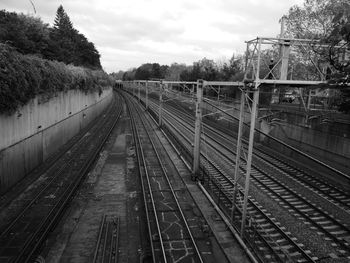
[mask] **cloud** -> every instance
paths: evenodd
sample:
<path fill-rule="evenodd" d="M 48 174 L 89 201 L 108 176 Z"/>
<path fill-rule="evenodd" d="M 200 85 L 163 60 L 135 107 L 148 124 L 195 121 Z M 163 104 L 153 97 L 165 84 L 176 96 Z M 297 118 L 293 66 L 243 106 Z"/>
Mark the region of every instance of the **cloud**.
<path fill-rule="evenodd" d="M 163 64 L 169 64 L 173 62 L 185 63 L 189 64 L 204 57 L 212 59 L 224 57 L 229 57 L 234 53 L 243 53 L 245 49 L 244 41 L 260 36 L 276 36 L 279 31 L 278 21 L 282 15 L 288 12 L 289 7 L 295 4 L 300 4 L 304 0 L 292 0 L 288 1 L 274 0 L 247 0 L 243 1 L 233 0 L 203 0 L 199 1 L 173 0 L 82 0 L 33 0 L 38 15 L 44 22 L 53 24 L 56 11 L 59 5 L 62 4 L 76 28 L 95 44 L 101 55 L 101 61 L 103 66 L 108 72 L 135 67 L 148 62 L 157 62 Z M 29 1 L 0 0 L 1 6 L 7 10 L 26 13 L 33 13 L 33 9 Z"/>

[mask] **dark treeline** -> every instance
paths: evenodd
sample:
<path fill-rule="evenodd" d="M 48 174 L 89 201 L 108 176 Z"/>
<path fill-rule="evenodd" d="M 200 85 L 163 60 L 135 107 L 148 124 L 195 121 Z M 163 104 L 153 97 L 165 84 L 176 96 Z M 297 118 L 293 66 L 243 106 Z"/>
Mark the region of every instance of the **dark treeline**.
<path fill-rule="evenodd" d="M 40 18 L 0 10 L 0 113 L 12 113 L 31 99 L 39 95 L 48 100 L 58 92 L 77 89 L 87 92 L 97 92 L 102 93 L 103 89 L 113 85 L 111 77 L 101 69 L 100 56 L 93 43 L 89 42 L 84 35 L 79 33 L 73 26 L 62 6 L 59 6 L 53 27 L 43 23 Z"/>
<path fill-rule="evenodd" d="M 100 56 L 93 43 L 88 41 L 86 37 L 73 27 L 69 17 L 61 5 L 58 7 L 53 28 L 46 24 L 39 18 L 13 12 L 8 12 L 5 10 L 0 10 L 0 42 L 12 46 L 19 52 L 23 54 L 34 54 L 45 59 L 56 60 L 68 64 L 72 64 L 76 66 L 82 66 L 94 69 L 101 69 Z"/>
<path fill-rule="evenodd" d="M 195 81 L 199 79 L 211 80 L 234 81 L 241 81 L 243 78 L 243 60 L 242 56 L 233 57 L 228 61 L 223 61 L 215 62 L 206 58 L 204 58 L 190 65 L 174 63 L 169 66 L 167 65 L 161 65 L 157 63 L 146 63 L 137 68 L 131 69 L 127 71 L 121 71 L 112 74 L 116 79 L 129 80 L 144 80 L 161 79 L 177 81 Z"/>

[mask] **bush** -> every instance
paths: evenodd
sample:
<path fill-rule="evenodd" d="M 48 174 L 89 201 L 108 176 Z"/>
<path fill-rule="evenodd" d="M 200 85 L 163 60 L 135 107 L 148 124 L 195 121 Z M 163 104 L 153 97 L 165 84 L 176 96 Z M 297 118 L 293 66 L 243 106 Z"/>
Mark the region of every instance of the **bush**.
<path fill-rule="evenodd" d="M 72 89 L 79 89 L 88 92 L 102 91 L 103 88 L 112 85 L 112 81 L 106 73 L 100 70 L 92 70 L 65 64 L 61 62 L 53 61 L 42 59 L 34 55 L 23 55 L 17 52 L 11 47 L 5 44 L 0 44 L 0 113 L 12 113 L 37 95 L 41 94 L 51 98 L 55 93 Z"/>

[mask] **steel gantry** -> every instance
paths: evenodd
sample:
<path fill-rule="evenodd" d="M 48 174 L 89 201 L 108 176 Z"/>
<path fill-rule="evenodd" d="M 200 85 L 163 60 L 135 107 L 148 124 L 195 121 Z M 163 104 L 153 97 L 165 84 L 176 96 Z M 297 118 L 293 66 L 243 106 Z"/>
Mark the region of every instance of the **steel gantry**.
<path fill-rule="evenodd" d="M 241 170 L 245 170 L 245 180 L 241 227 L 241 236 L 244 236 L 247 220 L 247 208 L 250 184 L 250 179 L 256 124 L 258 118 L 259 94 L 262 86 L 268 86 L 278 90 L 283 87 L 313 88 L 320 84 L 325 83 L 329 66 L 322 61 L 322 57 L 315 50 L 321 50 L 327 47 L 315 40 L 286 38 L 282 33 L 282 37 L 273 38 L 265 37 L 259 37 L 246 42 L 247 46 L 245 57 L 245 63 L 244 78 L 242 82 L 228 82 L 199 80 L 195 82 L 185 82 L 161 80 L 153 81 L 125 81 L 122 85 L 141 100 L 141 91 L 144 87 L 146 111 L 149 106 L 149 95 L 153 92 L 157 92 L 159 96 L 158 126 L 162 127 L 163 102 L 180 97 L 179 91 L 181 91 L 182 99 L 187 96 L 190 100 L 195 99 L 196 104 L 193 149 L 193 161 L 192 174 L 193 178 L 197 178 L 200 171 L 200 167 L 202 123 L 202 118 L 206 116 L 201 113 L 205 102 L 220 112 L 234 118 L 235 117 L 227 113 L 227 109 L 222 109 L 211 100 L 203 96 L 203 89 L 215 89 L 219 100 L 221 87 L 228 87 L 241 91 L 240 101 L 238 133 L 237 138 L 234 174 L 234 182 L 235 182 L 231 216 L 233 221 L 236 208 L 236 200 Z M 244 151 L 242 142 L 243 136 L 243 126 L 249 124 L 248 151 Z M 302 60 L 302 64 L 308 66 L 304 69 L 311 71 L 301 76 L 295 73 L 298 69 L 296 60 Z M 241 161 L 243 157 L 247 163 L 245 169 L 241 169 Z M 272 58 L 266 50 L 266 46 L 270 47 Z M 245 123 L 246 114 L 250 119 Z"/>
<path fill-rule="evenodd" d="M 245 69 L 245 73 L 243 82 L 245 87 L 242 91 L 238 135 L 236 153 L 235 180 L 238 179 L 240 161 L 242 146 L 243 113 L 246 99 L 250 114 L 250 126 L 248 146 L 244 192 L 243 212 L 241 226 L 241 235 L 244 236 L 247 216 L 247 207 L 249 191 L 255 128 L 258 112 L 259 93 L 261 85 L 268 86 L 272 85 L 276 89 L 288 86 L 292 86 L 301 88 L 306 87 L 310 88 L 320 84 L 325 83 L 325 69 L 320 67 L 325 65 L 317 61 L 322 58 L 317 55 L 312 55 L 316 48 L 323 48 L 319 41 L 304 39 L 295 39 L 282 37 L 278 38 L 256 37 L 258 38 L 245 42 L 247 43 Z M 303 62 L 307 64 L 311 74 L 305 74 L 304 77 L 299 79 L 293 78 L 293 67 L 291 56 L 298 57 L 302 53 Z M 263 47 L 267 45 L 278 50 L 273 60 L 274 64 L 268 64 L 268 60 L 273 61 L 266 54 Z M 253 97 L 251 100 L 247 93 L 253 93 Z M 232 212 L 232 219 L 234 214 L 234 206 Z M 237 188 L 235 188 L 235 196 L 237 192 Z M 283 36 L 283 28 L 281 34 Z"/>
<path fill-rule="evenodd" d="M 202 115 L 200 108 L 203 100 L 210 104 L 209 100 L 203 98 L 203 88 L 208 87 L 212 89 L 215 87 L 229 86 L 241 89 L 240 110 L 239 123 L 237 140 L 234 175 L 235 184 L 231 218 L 232 221 L 234 216 L 238 183 L 240 172 L 240 161 L 243 149 L 242 144 L 245 106 L 246 104 L 250 114 L 249 129 L 248 151 L 244 156 L 246 159 L 246 167 L 241 227 L 241 235 L 244 236 L 247 219 L 247 208 L 250 184 L 250 178 L 253 152 L 255 128 L 258 115 L 258 106 L 260 89 L 261 85 L 268 86 L 272 86 L 277 89 L 287 86 L 295 86 L 301 88 L 309 87 L 314 87 L 325 82 L 325 68 L 320 67 L 325 65 L 319 62 L 320 56 L 312 56 L 312 52 L 317 48 L 325 47 L 315 40 L 283 38 L 276 38 L 256 37 L 258 38 L 246 42 L 247 46 L 244 78 L 243 82 L 223 82 L 199 81 L 197 87 L 196 117 L 194 147 L 194 159 L 193 174 L 198 173 L 198 167 L 200 155 L 197 147 L 200 147 L 200 139 Z M 300 52 L 303 54 L 304 64 L 306 60 L 309 66 L 310 74 L 306 75 L 310 78 L 299 79 L 293 78 L 290 55 L 298 56 Z M 266 57 L 263 48 L 264 44 L 277 47 L 279 51 L 276 57 L 276 62 L 272 65 L 268 65 Z M 222 109 L 217 110 L 224 112 Z"/>

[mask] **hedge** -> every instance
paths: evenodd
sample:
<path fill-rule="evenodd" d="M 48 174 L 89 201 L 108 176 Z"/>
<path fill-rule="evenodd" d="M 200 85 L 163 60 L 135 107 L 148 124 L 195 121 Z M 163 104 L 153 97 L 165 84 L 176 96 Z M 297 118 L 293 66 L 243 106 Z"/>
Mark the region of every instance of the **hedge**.
<path fill-rule="evenodd" d="M 24 105 L 31 99 L 38 95 L 42 95 L 51 97 L 58 92 L 74 89 L 78 89 L 87 92 L 101 91 L 104 88 L 112 85 L 112 80 L 106 73 L 100 70 L 92 70 L 80 67 L 65 64 L 61 62 L 53 61 L 40 58 L 34 55 L 22 55 L 6 44 L 0 43 L 0 113 L 12 113 L 17 110 L 20 106 Z"/>

